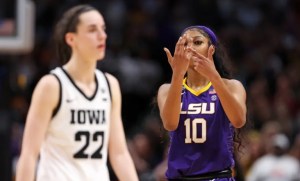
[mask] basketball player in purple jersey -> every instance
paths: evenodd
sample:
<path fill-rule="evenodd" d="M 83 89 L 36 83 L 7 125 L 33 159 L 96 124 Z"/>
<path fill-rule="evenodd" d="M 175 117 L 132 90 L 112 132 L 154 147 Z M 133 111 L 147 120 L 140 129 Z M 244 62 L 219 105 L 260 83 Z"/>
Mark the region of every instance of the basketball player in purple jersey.
<path fill-rule="evenodd" d="M 234 132 L 235 128 L 240 128 L 246 123 L 246 93 L 242 84 L 238 81 L 230 78 L 230 74 L 223 63 L 227 57 L 222 47 L 213 31 L 207 27 L 203 26 L 191 26 L 184 30 L 176 45 L 173 57 L 168 49 L 164 48 L 173 72 L 170 84 L 164 84 L 159 88 L 158 95 L 158 104 L 164 128 L 170 132 L 170 145 L 168 155 L 168 165 L 166 176 L 168 180 L 197 180 L 234 181 L 231 170 L 234 166 L 234 159 L 233 155 L 234 147 L 233 143 L 234 139 Z"/>

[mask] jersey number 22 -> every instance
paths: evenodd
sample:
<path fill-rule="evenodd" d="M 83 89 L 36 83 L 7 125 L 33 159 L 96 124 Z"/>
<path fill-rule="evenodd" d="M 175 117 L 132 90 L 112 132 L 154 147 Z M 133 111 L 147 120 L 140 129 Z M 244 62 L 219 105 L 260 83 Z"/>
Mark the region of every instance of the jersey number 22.
<path fill-rule="evenodd" d="M 88 158 L 89 156 L 89 154 L 85 153 L 86 148 L 88 147 L 90 143 L 90 139 L 91 133 L 87 131 L 78 131 L 75 135 L 75 141 L 80 141 L 83 139 L 86 141 L 83 147 L 77 152 L 72 156 L 75 158 Z M 98 148 L 90 155 L 91 158 L 96 159 L 101 159 L 102 157 L 101 151 L 103 147 L 104 137 L 104 132 L 102 131 L 98 131 L 93 134 L 92 135 L 92 141 L 95 142 L 99 142 L 100 144 Z M 99 140 L 100 138 L 100 142 Z"/>

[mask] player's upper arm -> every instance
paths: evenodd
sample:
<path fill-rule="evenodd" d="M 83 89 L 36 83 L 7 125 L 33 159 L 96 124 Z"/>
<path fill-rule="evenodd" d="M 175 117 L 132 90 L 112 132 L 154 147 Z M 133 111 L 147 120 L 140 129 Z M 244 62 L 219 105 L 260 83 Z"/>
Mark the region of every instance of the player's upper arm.
<path fill-rule="evenodd" d="M 109 148 L 109 152 L 111 156 L 122 153 L 127 150 L 127 148 L 125 136 L 121 115 L 121 93 L 119 83 L 117 79 L 113 76 L 110 74 L 106 73 L 109 83 L 111 87 L 112 99 L 112 107 L 111 111 L 110 128 Z"/>
<path fill-rule="evenodd" d="M 121 93 L 119 84 L 118 80 L 112 75 L 107 73 L 105 74 L 108 80 L 111 92 L 112 104 L 112 110 L 110 111 L 117 113 L 120 111 L 121 111 Z M 116 116 L 118 115 L 113 115 Z M 121 115 L 121 112 L 120 113 Z"/>
<path fill-rule="evenodd" d="M 112 95 L 112 106 L 110 124 L 110 131 L 108 147 L 109 159 L 112 167 L 116 174 L 119 179 L 124 180 L 138 180 L 138 178 L 131 158 L 128 150 L 124 130 L 123 125 L 121 117 L 121 93 L 119 83 L 117 79 L 113 76 L 107 73 L 106 75 L 110 84 Z"/>
<path fill-rule="evenodd" d="M 239 124 L 237 124 L 234 126 L 238 128 L 243 126 L 246 122 L 246 115 L 247 111 L 246 102 L 246 92 L 244 87 L 240 81 L 234 79 L 228 80 L 226 78 L 226 83 L 229 88 L 230 91 L 233 96 L 238 103 L 241 109 L 238 110 L 240 110 L 238 115 L 235 116 L 236 120 L 239 120 L 235 122 Z"/>
<path fill-rule="evenodd" d="M 158 105 L 160 112 L 161 115 L 162 111 L 162 110 L 166 100 L 170 87 L 170 84 L 165 84 L 161 85 L 158 91 L 157 98 Z"/>
<path fill-rule="evenodd" d="M 246 92 L 244 87 L 241 82 L 237 80 L 231 79 L 232 80 L 228 80 L 227 86 L 228 85 L 230 90 L 233 95 L 238 101 L 242 106 L 242 107 L 246 114 Z"/>
<path fill-rule="evenodd" d="M 25 129 L 23 143 L 22 152 L 28 151 L 29 153 L 38 154 L 41 145 L 46 133 L 48 125 L 52 115 L 53 111 L 57 105 L 59 101 L 59 81 L 52 75 L 46 75 L 40 80 L 35 88 L 33 93 L 29 110 L 27 116 Z"/>
<path fill-rule="evenodd" d="M 244 87 L 240 81 L 233 79 L 229 80 L 227 80 L 227 84 L 229 87 L 231 91 L 234 96 L 235 97 L 239 100 L 245 102 L 246 100 L 246 92 Z"/>

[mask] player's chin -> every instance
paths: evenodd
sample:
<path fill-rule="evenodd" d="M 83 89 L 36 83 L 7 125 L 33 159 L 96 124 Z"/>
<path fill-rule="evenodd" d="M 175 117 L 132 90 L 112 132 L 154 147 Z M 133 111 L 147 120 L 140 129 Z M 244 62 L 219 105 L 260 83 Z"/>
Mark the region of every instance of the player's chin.
<path fill-rule="evenodd" d="M 105 55 L 105 52 L 99 52 L 97 55 L 97 60 L 101 60 L 104 59 Z"/>

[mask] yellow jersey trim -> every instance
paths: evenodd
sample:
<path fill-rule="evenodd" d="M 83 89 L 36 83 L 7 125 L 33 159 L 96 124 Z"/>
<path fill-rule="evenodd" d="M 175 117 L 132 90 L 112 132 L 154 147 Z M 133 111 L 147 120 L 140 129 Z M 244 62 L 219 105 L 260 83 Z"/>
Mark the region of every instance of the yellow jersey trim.
<path fill-rule="evenodd" d="M 189 91 L 193 94 L 197 96 L 198 96 L 202 93 L 208 90 L 212 84 L 210 81 L 206 86 L 201 89 L 197 91 L 196 91 L 189 87 L 186 83 L 186 78 L 184 78 L 183 82 L 183 86 Z"/>

